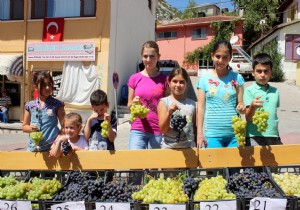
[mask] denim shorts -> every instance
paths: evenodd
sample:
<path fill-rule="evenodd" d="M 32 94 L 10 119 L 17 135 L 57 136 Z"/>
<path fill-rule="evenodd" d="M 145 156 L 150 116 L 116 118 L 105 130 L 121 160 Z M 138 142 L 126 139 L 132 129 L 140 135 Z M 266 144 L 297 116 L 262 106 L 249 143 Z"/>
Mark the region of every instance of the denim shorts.
<path fill-rule="evenodd" d="M 161 148 L 162 134 L 158 134 L 146 133 L 142 131 L 135 130 L 131 130 L 130 133 L 129 146 L 129 150 L 148 149 L 157 149 Z"/>
<path fill-rule="evenodd" d="M 207 148 L 219 148 L 234 147 L 238 147 L 238 145 L 237 140 L 235 136 L 231 137 L 207 137 L 207 144 L 208 142 Z"/>

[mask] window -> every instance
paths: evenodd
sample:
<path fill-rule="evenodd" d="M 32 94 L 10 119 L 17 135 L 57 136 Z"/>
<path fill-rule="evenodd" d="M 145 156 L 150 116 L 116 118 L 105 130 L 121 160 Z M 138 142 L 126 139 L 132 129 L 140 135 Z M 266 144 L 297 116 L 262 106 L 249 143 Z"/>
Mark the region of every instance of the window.
<path fill-rule="evenodd" d="M 41 19 L 45 17 L 90 17 L 95 16 L 96 10 L 96 0 L 42 0 L 32 0 L 31 10 L 32 12 L 31 17 L 32 15 L 32 19 Z"/>
<path fill-rule="evenodd" d="M 286 34 L 285 39 L 285 60 L 300 60 L 300 49 L 299 51 L 300 45 L 300 35 L 298 34 Z"/>
<path fill-rule="evenodd" d="M 161 32 L 159 33 L 158 34 L 158 39 L 165 39 L 176 38 L 177 36 L 177 32 Z"/>
<path fill-rule="evenodd" d="M 193 29 L 192 32 L 192 39 L 205 39 L 207 35 L 206 30 L 207 32 L 206 28 L 200 28 L 198 29 Z"/>
<path fill-rule="evenodd" d="M 23 0 L 1 0 L 0 3 L 0 20 L 23 20 L 24 18 L 24 4 Z"/>

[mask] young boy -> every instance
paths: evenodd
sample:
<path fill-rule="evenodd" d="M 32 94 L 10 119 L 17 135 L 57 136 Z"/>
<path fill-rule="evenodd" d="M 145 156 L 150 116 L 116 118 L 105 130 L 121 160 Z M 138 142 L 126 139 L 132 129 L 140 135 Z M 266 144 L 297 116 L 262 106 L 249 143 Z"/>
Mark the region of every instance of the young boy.
<path fill-rule="evenodd" d="M 93 112 L 88 119 L 84 128 L 84 135 L 86 139 L 90 139 L 89 144 L 89 150 L 115 150 L 114 141 L 116 137 L 117 129 L 117 119 L 115 114 L 109 115 L 107 111 L 109 107 L 109 104 L 107 100 L 107 95 L 103 90 L 98 89 L 92 93 L 90 97 L 90 101 L 92 106 Z M 101 124 L 105 119 L 108 123 L 108 132 L 107 137 L 101 135 L 102 129 Z"/>
<path fill-rule="evenodd" d="M 264 53 L 261 53 L 256 55 L 253 59 L 252 66 L 252 74 L 255 78 L 255 82 L 250 86 L 245 89 L 244 96 L 244 102 L 246 106 L 246 114 L 245 114 L 247 122 L 246 135 L 246 141 L 248 146 L 262 145 L 261 146 L 282 144 L 280 137 L 279 137 L 277 109 L 280 104 L 279 96 L 279 92 L 277 88 L 273 87 L 268 84 L 272 74 L 272 59 L 269 55 Z M 263 108 L 267 112 L 269 112 L 269 118 L 267 122 L 268 126 L 265 132 L 259 132 L 257 127 L 258 126 L 252 123 L 252 117 L 254 116 L 255 112 L 258 108 Z"/>

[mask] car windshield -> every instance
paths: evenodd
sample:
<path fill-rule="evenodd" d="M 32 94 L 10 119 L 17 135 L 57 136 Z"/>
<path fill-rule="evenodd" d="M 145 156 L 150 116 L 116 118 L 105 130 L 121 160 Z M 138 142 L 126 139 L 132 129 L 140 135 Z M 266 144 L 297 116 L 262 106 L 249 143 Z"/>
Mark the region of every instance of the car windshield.
<path fill-rule="evenodd" d="M 160 60 L 159 62 L 159 66 L 162 67 L 175 67 L 179 66 L 177 61 L 173 60 Z"/>

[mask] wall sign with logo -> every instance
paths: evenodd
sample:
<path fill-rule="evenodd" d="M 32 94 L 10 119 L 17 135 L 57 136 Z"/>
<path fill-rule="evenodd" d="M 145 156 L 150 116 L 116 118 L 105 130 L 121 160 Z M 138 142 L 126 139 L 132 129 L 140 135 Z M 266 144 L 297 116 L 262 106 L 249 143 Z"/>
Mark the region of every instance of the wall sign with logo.
<path fill-rule="evenodd" d="M 54 82 L 53 87 L 54 87 L 53 90 L 53 97 L 56 97 L 58 93 L 58 92 L 60 89 L 62 78 L 62 72 L 54 72 L 56 71 L 52 72 L 52 77 Z"/>
<path fill-rule="evenodd" d="M 27 42 L 27 60 L 30 61 L 95 61 L 95 42 L 91 41 L 85 42 Z"/>

